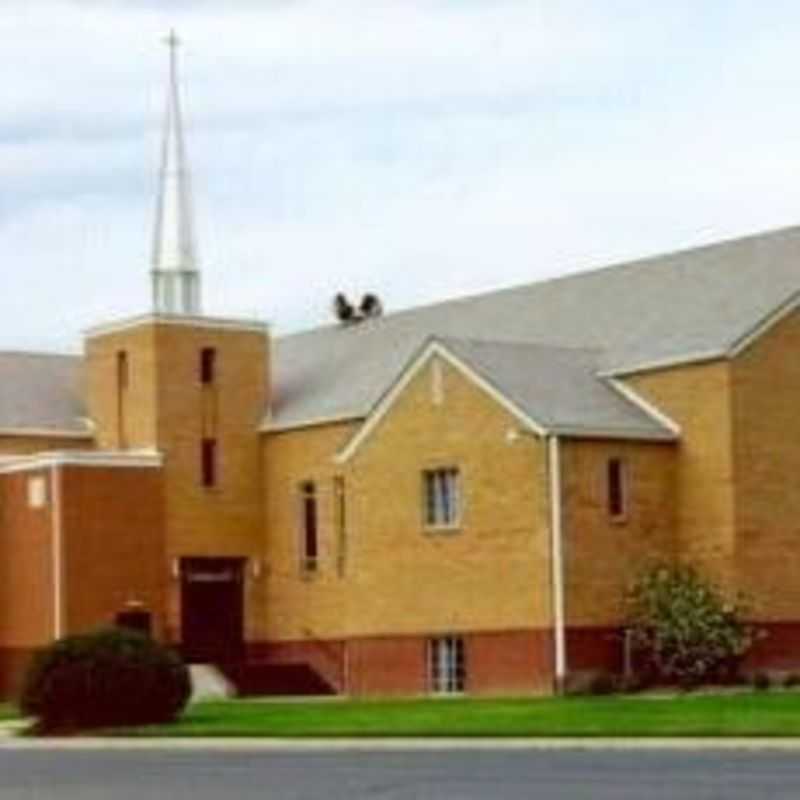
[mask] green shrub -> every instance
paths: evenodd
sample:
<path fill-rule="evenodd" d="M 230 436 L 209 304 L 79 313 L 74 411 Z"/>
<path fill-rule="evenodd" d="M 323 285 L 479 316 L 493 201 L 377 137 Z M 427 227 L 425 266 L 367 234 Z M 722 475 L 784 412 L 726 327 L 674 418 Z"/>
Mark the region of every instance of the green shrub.
<path fill-rule="evenodd" d="M 627 598 L 628 616 L 634 649 L 645 671 L 654 673 L 659 679 L 674 682 L 686 688 L 720 678 L 726 673 L 734 675 L 738 665 L 757 637 L 756 631 L 742 621 L 744 608 L 741 602 L 728 602 L 714 585 L 702 578 L 693 568 L 683 565 L 662 565 L 647 570 L 633 585 Z"/>
<path fill-rule="evenodd" d="M 78 730 L 87 728 L 160 723 L 174 719 L 184 708 L 191 690 L 188 670 L 176 653 L 133 630 L 108 629 L 61 639 L 37 652 L 26 674 L 20 699 L 20 707 L 23 713 L 36 719 L 36 728 L 43 732 Z"/>
<path fill-rule="evenodd" d="M 768 673 L 764 672 L 758 672 L 753 675 L 752 684 L 755 689 L 761 691 L 765 691 L 771 689 L 772 681 Z"/>
<path fill-rule="evenodd" d="M 607 673 L 598 673 L 590 679 L 587 688 L 587 692 L 592 695 L 607 695 L 615 693 L 619 687 L 619 680 L 612 675 Z"/>
<path fill-rule="evenodd" d="M 786 688 L 795 688 L 800 686 L 800 676 L 796 673 L 789 673 L 784 677 L 783 686 Z"/>

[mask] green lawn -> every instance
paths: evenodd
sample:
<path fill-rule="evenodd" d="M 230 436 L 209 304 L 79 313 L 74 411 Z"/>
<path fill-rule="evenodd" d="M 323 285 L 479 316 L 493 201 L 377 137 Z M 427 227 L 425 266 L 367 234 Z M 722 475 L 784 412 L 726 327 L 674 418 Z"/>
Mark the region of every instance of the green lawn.
<path fill-rule="evenodd" d="M 688 695 L 665 699 L 639 696 L 484 700 L 460 699 L 389 701 L 276 702 L 245 700 L 203 703 L 190 707 L 182 719 L 171 725 L 113 732 L 118 735 L 284 737 L 391 737 L 412 736 L 439 737 L 656 736 L 800 736 L 800 693 L 776 692 L 733 695 Z"/>
<path fill-rule="evenodd" d="M 11 703 L 0 703 L 0 721 L 18 718 L 19 714 L 18 709 Z"/>

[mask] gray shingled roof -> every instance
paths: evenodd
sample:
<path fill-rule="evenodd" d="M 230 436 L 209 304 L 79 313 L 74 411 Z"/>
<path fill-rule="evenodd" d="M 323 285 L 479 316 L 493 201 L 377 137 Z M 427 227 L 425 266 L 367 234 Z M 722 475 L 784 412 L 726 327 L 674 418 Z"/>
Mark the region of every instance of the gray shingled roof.
<path fill-rule="evenodd" d="M 598 367 L 619 371 L 658 361 L 679 361 L 720 354 L 800 290 L 800 228 L 795 227 L 566 277 L 404 311 L 349 327 L 330 326 L 280 338 L 275 345 L 273 426 L 283 428 L 327 418 L 363 417 L 425 339 L 431 335 L 600 349 L 604 351 Z"/>
<path fill-rule="evenodd" d="M 493 342 L 439 337 L 439 342 L 450 352 L 466 364 L 533 420 L 550 432 L 567 432 L 573 434 L 589 432 L 657 439 L 674 439 L 676 434 L 612 388 L 607 379 L 596 376 L 602 351 L 528 344 Z"/>
<path fill-rule="evenodd" d="M 84 418 L 86 413 L 83 383 L 83 363 L 81 357 L 15 352 L 0 352 L 0 429 L 42 429 L 86 433 L 88 429 Z"/>
<path fill-rule="evenodd" d="M 275 343 L 273 363 L 274 400 L 271 425 L 279 429 L 321 420 L 364 417 L 417 350 L 432 336 L 601 350 L 596 366 L 601 370 L 622 371 L 653 362 L 690 360 L 722 353 L 800 291 L 800 227 L 795 227 L 556 279 L 412 309 L 349 327 L 329 326 L 280 338 Z M 84 432 L 85 401 L 81 386 L 82 360 L 77 357 L 0 352 L 0 428 L 54 428 Z M 502 368 L 509 386 L 512 366 Z M 586 386 L 588 402 L 597 396 Z"/>

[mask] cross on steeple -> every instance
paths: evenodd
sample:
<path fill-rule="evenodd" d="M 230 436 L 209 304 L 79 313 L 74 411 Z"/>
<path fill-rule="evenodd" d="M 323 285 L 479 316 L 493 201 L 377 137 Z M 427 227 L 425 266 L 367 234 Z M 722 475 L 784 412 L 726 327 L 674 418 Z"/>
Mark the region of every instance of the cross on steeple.
<path fill-rule="evenodd" d="M 153 305 L 155 313 L 165 313 L 195 315 L 200 313 L 200 276 L 198 271 L 193 229 L 193 218 L 190 179 L 184 141 L 177 69 L 177 50 L 181 42 L 175 31 L 171 29 L 164 41 L 170 50 L 169 81 L 153 251 L 152 273 Z"/>

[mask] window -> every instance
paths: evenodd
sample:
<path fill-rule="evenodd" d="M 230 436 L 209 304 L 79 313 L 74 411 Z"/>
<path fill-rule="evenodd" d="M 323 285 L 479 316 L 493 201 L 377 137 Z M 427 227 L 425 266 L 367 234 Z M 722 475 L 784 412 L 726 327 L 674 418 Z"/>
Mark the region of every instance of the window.
<path fill-rule="evenodd" d="M 424 507 L 424 518 L 425 526 L 431 528 L 453 528 L 458 526 L 460 522 L 459 470 L 455 468 L 445 468 L 443 469 L 427 470 L 423 473 Z"/>
<path fill-rule="evenodd" d="M 128 387 L 129 379 L 129 364 L 127 351 L 117 351 L 117 386 L 120 391 Z"/>
<path fill-rule="evenodd" d="M 460 637 L 448 636 L 430 639 L 428 650 L 428 676 L 430 689 L 433 693 L 444 694 L 464 692 L 465 686 L 466 671 L 464 639 Z"/>
<path fill-rule="evenodd" d="M 627 469 L 624 461 L 619 458 L 612 458 L 607 461 L 607 507 L 609 516 L 614 520 L 624 520 L 627 513 Z"/>
<path fill-rule="evenodd" d="M 208 489 L 217 485 L 217 440 L 209 438 L 203 438 L 201 448 L 201 469 L 202 485 Z"/>
<path fill-rule="evenodd" d="M 41 476 L 35 476 L 28 479 L 27 485 L 28 503 L 29 508 L 34 509 L 40 509 L 46 506 L 47 500 L 47 482 L 45 477 Z"/>
<path fill-rule="evenodd" d="M 335 520 L 337 540 L 337 571 L 340 577 L 344 575 L 346 566 L 347 550 L 347 542 L 346 538 L 347 532 L 345 482 L 343 476 L 335 476 L 333 482 L 334 490 L 335 512 Z"/>
<path fill-rule="evenodd" d="M 201 349 L 200 360 L 200 380 L 203 385 L 210 385 L 214 383 L 216 378 L 216 349 L 211 347 L 206 347 Z"/>
<path fill-rule="evenodd" d="M 301 551 L 300 566 L 303 573 L 313 573 L 317 571 L 319 554 L 318 541 L 318 512 L 316 486 L 314 482 L 308 481 L 301 484 L 300 491 L 300 520 L 301 524 L 300 547 Z"/>

